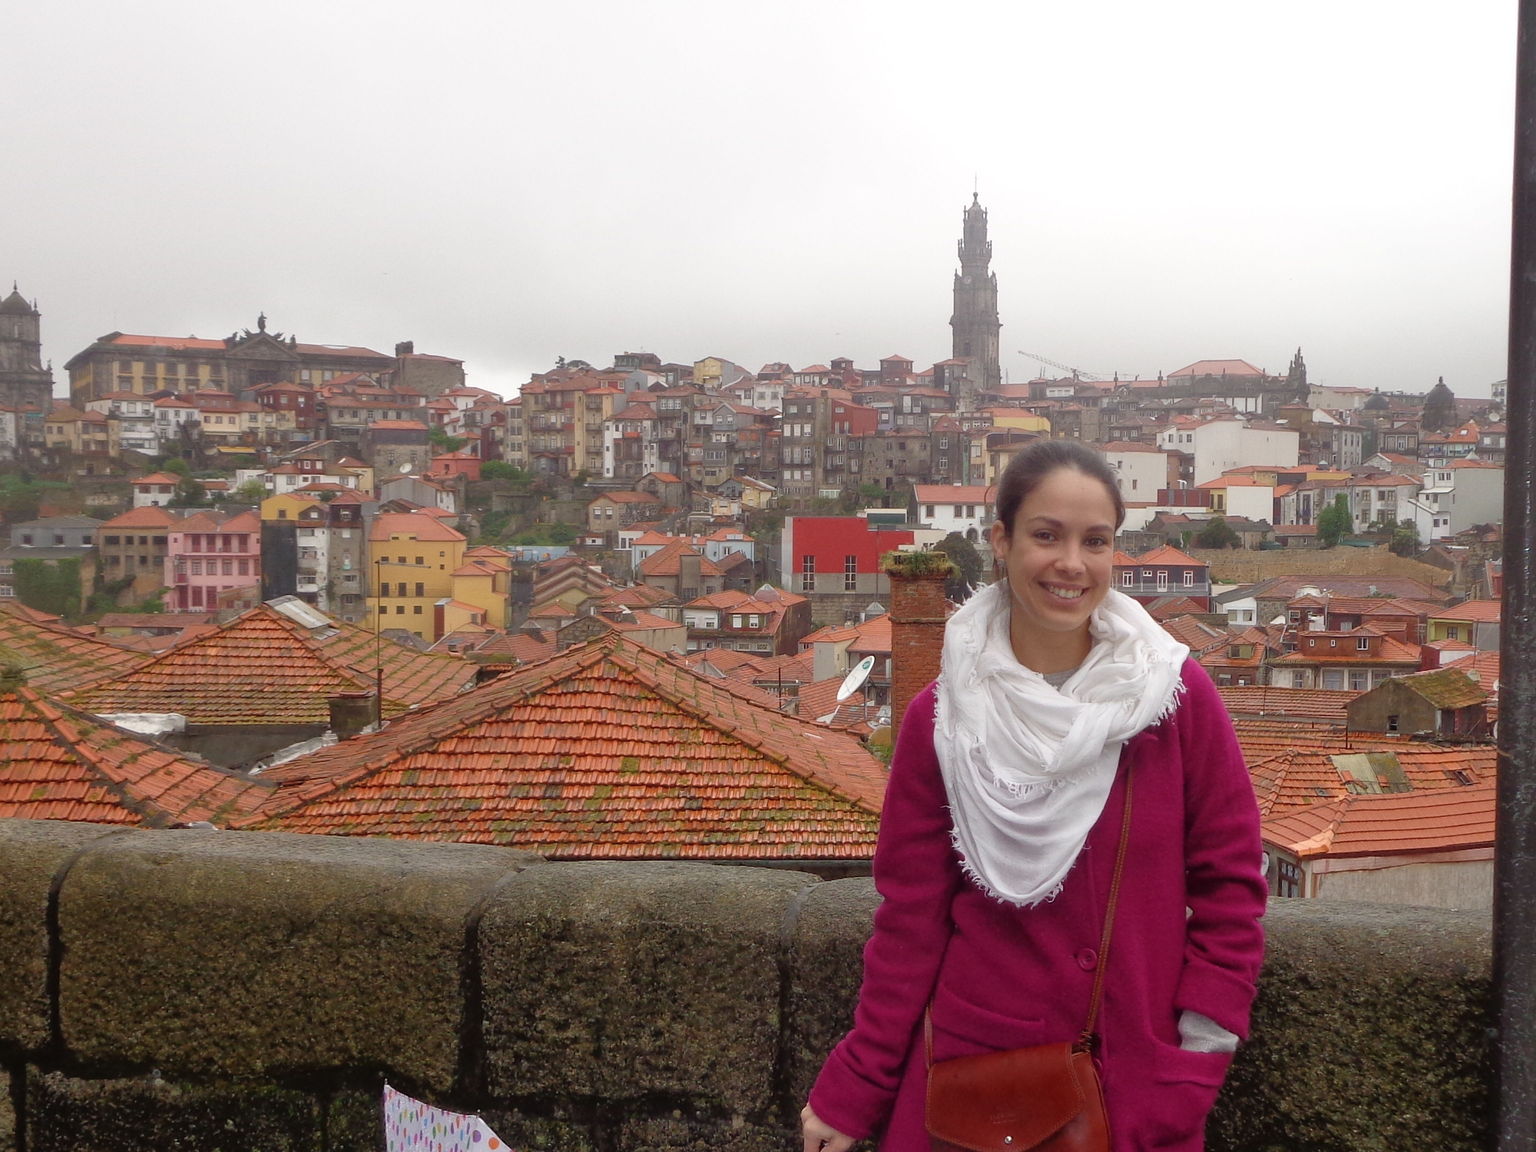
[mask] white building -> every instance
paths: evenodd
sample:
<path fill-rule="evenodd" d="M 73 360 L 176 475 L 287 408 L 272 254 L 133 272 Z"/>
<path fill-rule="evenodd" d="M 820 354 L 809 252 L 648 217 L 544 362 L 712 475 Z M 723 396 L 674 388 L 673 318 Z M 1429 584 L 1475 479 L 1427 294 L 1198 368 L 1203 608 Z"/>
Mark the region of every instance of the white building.
<path fill-rule="evenodd" d="M 1193 459 L 1193 483 L 1199 485 L 1229 470 L 1245 466 L 1259 465 L 1294 468 L 1299 460 L 1299 434 L 1297 430 L 1276 424 L 1260 422 L 1244 422 L 1232 417 L 1217 417 L 1198 423 L 1183 422 L 1169 426 L 1158 433 L 1158 445 L 1162 450 L 1187 452 Z"/>
<path fill-rule="evenodd" d="M 1116 475 L 1119 492 L 1127 513 L 1124 529 L 1134 531 L 1144 527 L 1155 514 L 1160 490 L 1174 486 L 1170 478 L 1170 456 L 1161 448 L 1134 442 L 1107 442 L 1100 447 L 1101 453 Z"/>
<path fill-rule="evenodd" d="M 914 484 L 912 510 L 908 520 L 911 525 L 940 533 L 940 538 L 954 531 L 974 543 L 983 540 L 991 521 L 990 490 L 987 486 L 954 484 L 945 485 Z"/>

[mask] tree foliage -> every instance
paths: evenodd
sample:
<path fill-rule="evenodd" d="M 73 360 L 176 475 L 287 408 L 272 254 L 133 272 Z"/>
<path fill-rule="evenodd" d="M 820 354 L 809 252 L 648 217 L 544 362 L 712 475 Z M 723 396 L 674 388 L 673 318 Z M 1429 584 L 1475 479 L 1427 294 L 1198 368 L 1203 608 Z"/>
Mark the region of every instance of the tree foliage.
<path fill-rule="evenodd" d="M 18 558 L 13 561 L 13 582 L 17 599 L 27 606 L 39 611 L 65 617 L 76 617 L 81 608 L 80 561 L 77 557 L 52 560 L 36 558 Z"/>
<path fill-rule="evenodd" d="M 483 480 L 501 480 L 515 482 L 525 482 L 529 479 L 529 475 L 521 469 L 504 461 L 496 460 L 489 460 L 482 463 L 480 475 Z"/>
<path fill-rule="evenodd" d="M 164 461 L 159 470 L 166 473 L 183 477 L 189 476 L 191 472 L 190 467 L 185 460 L 179 456 L 171 456 Z"/>
<path fill-rule="evenodd" d="M 175 493 L 168 502 L 168 506 L 175 507 L 199 506 L 207 503 L 206 491 L 201 482 L 189 475 L 184 475 L 177 482 Z"/>
<path fill-rule="evenodd" d="M 1391 531 L 1388 547 L 1394 555 L 1413 558 L 1419 551 L 1421 543 L 1416 525 L 1412 519 L 1402 519 Z"/>
<path fill-rule="evenodd" d="M 985 563 L 975 544 L 958 532 L 951 532 L 934 546 L 934 550 L 944 553 L 954 568 L 946 582 L 946 596 L 953 602 L 964 603 L 980 583 Z"/>
<path fill-rule="evenodd" d="M 441 454 L 459 452 L 468 442 L 466 438 L 453 436 L 440 427 L 434 426 L 428 429 L 428 443 Z"/>
<path fill-rule="evenodd" d="M 238 504 L 258 505 L 270 495 L 265 486 L 258 480 L 252 479 L 243 483 L 236 488 L 231 495 L 232 501 Z"/>
<path fill-rule="evenodd" d="M 1320 547 L 1332 548 L 1352 529 L 1353 525 L 1346 495 L 1338 494 L 1331 505 L 1321 511 L 1317 519 L 1317 541 Z"/>
<path fill-rule="evenodd" d="M 1207 525 L 1195 535 L 1194 540 L 1199 547 L 1209 549 L 1222 549 L 1237 548 L 1241 546 L 1241 539 L 1237 532 L 1227 523 L 1224 517 L 1218 515 L 1212 517 Z"/>

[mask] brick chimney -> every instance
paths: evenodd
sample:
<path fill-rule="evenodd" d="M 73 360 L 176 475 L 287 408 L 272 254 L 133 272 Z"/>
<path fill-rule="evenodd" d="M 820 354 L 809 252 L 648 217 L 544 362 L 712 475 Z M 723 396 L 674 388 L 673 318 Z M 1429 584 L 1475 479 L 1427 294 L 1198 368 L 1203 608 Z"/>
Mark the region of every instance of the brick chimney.
<path fill-rule="evenodd" d="M 938 676 L 947 611 L 944 582 L 951 572 L 951 564 L 942 552 L 893 552 L 883 557 L 882 566 L 891 583 L 890 608 L 892 655 L 891 683 L 892 735 L 898 734 L 902 718 L 913 697 Z"/>

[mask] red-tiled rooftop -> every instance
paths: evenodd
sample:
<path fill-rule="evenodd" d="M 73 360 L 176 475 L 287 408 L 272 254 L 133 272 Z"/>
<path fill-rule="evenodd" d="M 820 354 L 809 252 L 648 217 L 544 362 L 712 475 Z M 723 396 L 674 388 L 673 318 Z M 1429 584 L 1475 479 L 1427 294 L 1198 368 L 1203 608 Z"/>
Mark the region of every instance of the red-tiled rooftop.
<path fill-rule="evenodd" d="M 193 639 L 116 679 L 67 695 L 68 702 L 96 714 L 180 712 L 193 725 L 326 725 L 329 720 L 328 698 L 339 693 L 373 690 L 376 654 L 383 670 L 385 717 L 410 707 L 453 695 L 474 680 L 475 667 L 457 658 L 422 653 L 379 639 L 363 628 L 335 622 L 318 629 L 309 629 L 267 604 L 246 612 L 212 634 Z"/>
<path fill-rule="evenodd" d="M 133 735 L 38 693 L 17 677 L 0 674 L 0 818 L 48 819 L 159 826 L 200 820 L 222 825 L 235 815 L 252 811 L 271 788 L 214 767 L 199 759 Z"/>
<path fill-rule="evenodd" d="M 1496 770 L 1496 746 L 1489 744 L 1454 746 L 1427 745 L 1379 734 L 1353 733 L 1343 737 L 1331 747 L 1291 748 L 1249 766 L 1261 812 L 1267 815 L 1281 813 L 1329 799 L 1355 794 L 1391 791 L 1394 787 L 1422 790 L 1464 787 L 1493 780 Z"/>
<path fill-rule="evenodd" d="M 1489 848 L 1494 844 L 1496 785 L 1491 782 L 1462 788 L 1383 795 L 1352 795 L 1268 818 L 1262 824 L 1263 840 L 1305 858 L 1325 856 L 1333 858 L 1398 855 Z"/>
<path fill-rule="evenodd" d="M 0 662 L 17 666 L 26 673 L 29 685 L 39 692 L 52 695 L 88 687 L 143 665 L 147 661 L 141 654 L 101 639 L 87 636 L 44 618 L 18 604 L 0 601 Z"/>
<path fill-rule="evenodd" d="M 265 775 L 280 787 L 265 817 L 246 826 L 330 834 L 377 835 L 504 844 L 537 851 L 557 859 L 656 858 L 723 860 L 863 860 L 872 854 L 886 774 L 878 761 L 850 736 L 786 717 L 635 642 L 614 633 L 536 664 L 512 671 L 468 694 L 402 717 L 381 730 L 269 769 Z"/>

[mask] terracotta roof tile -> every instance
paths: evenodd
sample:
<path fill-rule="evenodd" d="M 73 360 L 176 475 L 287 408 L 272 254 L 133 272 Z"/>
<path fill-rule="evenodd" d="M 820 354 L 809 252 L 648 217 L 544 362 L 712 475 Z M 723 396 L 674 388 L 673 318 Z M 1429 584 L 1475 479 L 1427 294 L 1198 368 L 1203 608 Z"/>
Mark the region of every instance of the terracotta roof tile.
<path fill-rule="evenodd" d="M 1492 745 L 1437 746 L 1375 734 L 1341 734 L 1331 746 L 1291 748 L 1249 765 L 1262 814 L 1279 814 L 1330 799 L 1366 793 L 1454 788 L 1493 780 L 1496 769 L 1496 748 Z"/>
<path fill-rule="evenodd" d="M 852 737 L 785 716 L 615 633 L 493 680 L 470 693 L 397 719 L 386 728 L 269 769 L 266 776 L 280 786 L 264 818 L 246 821 L 247 826 L 331 834 L 380 835 L 495 843 L 527 848 L 557 859 L 669 858 L 719 860 L 864 859 L 872 854 L 884 784 L 884 767 Z"/>
<path fill-rule="evenodd" d="M 1444 852 L 1494 846 L 1496 785 L 1491 782 L 1458 788 L 1384 795 L 1351 795 L 1268 818 L 1262 824 L 1263 840 L 1304 858 L 1378 856 Z"/>
<path fill-rule="evenodd" d="M 84 635 L 61 625 L 50 623 L 18 605 L 0 602 L 0 664 L 10 664 L 25 670 L 30 686 L 46 695 L 88 687 L 143 665 L 147 661 L 141 654 L 107 641 Z"/>
<path fill-rule="evenodd" d="M 36 692 L 17 680 L 0 678 L 0 818 L 51 819 L 160 826 L 201 820 L 224 825 L 232 816 L 253 811 L 272 787 L 220 770 L 199 759 L 130 734 Z"/>
<path fill-rule="evenodd" d="M 97 714 L 137 712 L 178 712 L 194 724 L 327 725 L 330 695 L 373 689 L 376 653 L 383 667 L 385 716 L 453 695 L 474 680 L 476 668 L 461 659 L 418 652 L 378 638 L 373 633 L 346 623 L 311 631 L 266 604 L 250 610 L 213 633 L 193 639 L 116 679 L 68 694 L 69 703 Z"/>

